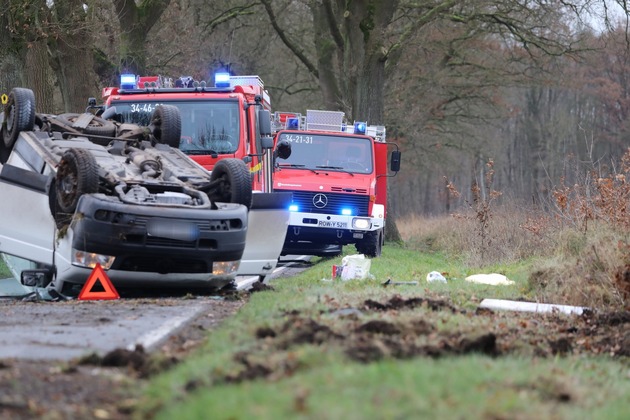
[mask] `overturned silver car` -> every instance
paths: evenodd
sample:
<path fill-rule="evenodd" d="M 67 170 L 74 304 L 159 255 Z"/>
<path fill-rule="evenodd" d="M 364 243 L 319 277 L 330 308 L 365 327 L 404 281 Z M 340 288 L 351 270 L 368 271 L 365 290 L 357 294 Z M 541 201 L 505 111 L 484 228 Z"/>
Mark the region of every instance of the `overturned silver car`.
<path fill-rule="evenodd" d="M 34 262 L 32 269 L 21 272 L 21 282 L 27 286 L 52 288 L 67 295 L 78 292 L 98 262 L 117 288 L 160 287 L 219 289 L 234 281 L 244 251 L 248 221 L 248 209 L 252 201 L 251 181 L 248 169 L 242 160 L 224 159 L 210 174 L 177 149 L 168 146 L 179 142 L 180 121 L 177 107 L 165 105 L 156 108 L 149 127 L 115 123 L 115 133 L 99 134 L 98 125 L 94 126 L 94 116 L 80 114 L 73 121 L 53 115 L 35 113 L 35 97 L 30 89 L 14 88 L 0 118 L 1 127 L 0 151 L 0 252 Z"/>

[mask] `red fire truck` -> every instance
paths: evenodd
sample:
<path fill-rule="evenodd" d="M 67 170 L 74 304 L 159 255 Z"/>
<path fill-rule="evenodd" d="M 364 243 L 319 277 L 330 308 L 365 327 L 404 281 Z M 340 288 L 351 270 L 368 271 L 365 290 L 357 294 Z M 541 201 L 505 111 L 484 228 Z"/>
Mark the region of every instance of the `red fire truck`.
<path fill-rule="evenodd" d="M 249 164 L 250 170 L 254 175 L 254 190 L 264 190 L 262 163 L 265 151 L 264 136 L 272 133 L 261 133 L 261 119 L 266 119 L 271 108 L 270 98 L 260 77 L 256 76 L 233 76 L 226 73 L 216 73 L 213 87 L 204 81 L 197 81 L 190 77 L 181 77 L 177 79 L 160 76 L 137 76 L 130 74 L 122 74 L 120 87 L 108 87 L 103 89 L 102 94 L 106 109 L 115 107 L 116 120 L 141 125 L 148 125 L 150 116 L 157 105 L 165 103 L 179 107 L 182 122 L 180 142 L 172 147 L 177 147 L 206 169 L 211 170 L 219 160 L 227 158 L 243 159 Z"/>
<path fill-rule="evenodd" d="M 286 229 L 287 210 L 290 194 L 273 193 L 271 185 L 273 144 L 271 128 L 270 98 L 259 76 L 233 76 L 228 73 L 216 73 L 213 87 L 204 81 L 197 81 L 190 77 L 137 76 L 130 74 L 121 75 L 120 86 L 103 88 L 102 95 L 105 105 L 97 107 L 95 98 L 90 99 L 88 109 L 97 108 L 96 117 L 90 123 L 95 126 L 85 128 L 106 136 L 107 119 L 111 118 L 122 123 L 131 123 L 143 126 L 150 126 L 152 113 L 159 104 L 176 105 L 181 116 L 181 139 L 169 146 L 178 148 L 201 166 L 210 171 L 219 170 L 228 163 L 235 166 L 247 164 L 252 181 L 254 194 L 252 198 L 246 247 L 238 275 L 259 275 L 262 279 L 276 267 Z M 290 153 L 285 146 L 275 154 Z M 239 171 L 224 171 L 226 176 Z M 238 191 L 229 191 L 234 196 L 239 196 Z"/>
<path fill-rule="evenodd" d="M 387 198 L 387 178 L 399 172 L 401 154 L 396 143 L 386 142 L 386 131 L 384 126 L 371 126 L 364 122 L 347 123 L 343 112 L 307 110 L 306 114 L 277 112 L 272 116 L 276 143 L 289 143 L 291 147 L 290 157 L 276 160 L 273 181 L 274 191 L 286 191 L 292 193 L 290 220 L 282 255 L 299 253 L 313 255 L 327 256 L 341 253 L 343 245 L 354 244 L 358 252 L 370 257 L 380 256 L 383 245 Z M 388 145 L 396 146 L 389 156 L 390 164 L 388 169 Z"/>

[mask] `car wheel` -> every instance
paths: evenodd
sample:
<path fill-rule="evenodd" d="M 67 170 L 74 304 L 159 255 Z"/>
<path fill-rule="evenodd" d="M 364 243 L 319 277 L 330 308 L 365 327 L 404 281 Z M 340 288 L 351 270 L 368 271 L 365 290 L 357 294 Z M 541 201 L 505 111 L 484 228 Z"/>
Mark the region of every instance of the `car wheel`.
<path fill-rule="evenodd" d="M 181 117 L 178 107 L 171 105 L 159 105 L 156 108 L 151 117 L 150 127 L 153 135 L 158 143 L 167 145 L 174 148 L 178 148 L 181 140 Z"/>
<path fill-rule="evenodd" d="M 112 122 L 96 116 L 91 116 L 91 122 L 84 128 L 75 128 L 74 125 L 81 116 L 83 114 L 75 113 L 64 113 L 56 117 L 56 120 L 62 124 L 69 127 L 80 131 L 87 135 L 91 135 L 109 137 L 115 136 L 116 132 L 116 125 Z M 106 139 L 92 138 L 91 141 L 97 144 L 106 145 L 112 140 Z"/>
<path fill-rule="evenodd" d="M 55 222 L 57 229 L 61 229 L 66 226 L 70 224 L 74 213 L 66 213 L 61 210 L 57 196 L 56 180 L 52 179 L 49 189 L 48 198 L 49 204 L 49 208 Z"/>
<path fill-rule="evenodd" d="M 252 187 L 250 174 L 248 166 L 241 159 L 227 158 L 218 161 L 211 173 L 211 183 L 214 187 L 212 191 L 208 194 L 212 202 L 223 202 L 243 204 L 249 209 L 252 201 Z"/>
<path fill-rule="evenodd" d="M 358 252 L 372 258 L 380 256 L 382 252 L 383 236 L 382 229 L 375 231 L 367 232 L 361 240 L 356 243 L 356 247 Z"/>
<path fill-rule="evenodd" d="M 13 88 L 9 94 L 7 103 L 4 108 L 4 121 L 2 127 L 2 136 L 4 144 L 10 152 L 21 131 L 29 131 L 33 130 L 35 122 L 35 98 L 32 90 L 24 88 Z"/>
<path fill-rule="evenodd" d="M 58 168 L 55 183 L 56 196 L 59 209 L 64 213 L 74 213 L 79 199 L 81 195 L 93 193 L 97 192 L 99 183 L 97 163 L 93 155 L 84 149 L 68 149 L 63 155 Z"/>

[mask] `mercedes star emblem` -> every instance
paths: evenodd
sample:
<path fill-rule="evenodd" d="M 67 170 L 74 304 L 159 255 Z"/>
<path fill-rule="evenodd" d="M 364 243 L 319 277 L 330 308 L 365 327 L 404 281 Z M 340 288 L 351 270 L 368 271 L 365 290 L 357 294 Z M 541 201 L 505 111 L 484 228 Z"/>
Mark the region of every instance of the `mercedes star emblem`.
<path fill-rule="evenodd" d="M 328 199 L 326 195 L 319 193 L 314 196 L 312 201 L 313 201 L 314 206 L 317 208 L 322 208 L 326 206 L 328 201 Z"/>

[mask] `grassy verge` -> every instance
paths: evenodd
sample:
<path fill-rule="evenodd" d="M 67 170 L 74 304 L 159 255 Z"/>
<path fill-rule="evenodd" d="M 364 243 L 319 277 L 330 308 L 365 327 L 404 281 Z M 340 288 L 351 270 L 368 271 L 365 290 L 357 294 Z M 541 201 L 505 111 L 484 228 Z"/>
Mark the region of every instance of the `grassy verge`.
<path fill-rule="evenodd" d="M 588 322 L 597 324 L 598 334 L 617 328 L 594 319 L 578 322 L 575 318 L 557 314 L 480 313 L 475 309 L 482 298 L 528 299 L 532 290 L 527 279 L 532 264 L 520 262 L 471 270 L 456 258 L 395 247 L 385 247 L 382 257 L 371 261 L 372 280 L 330 281 L 331 264 L 339 264 L 341 259 L 321 260 L 301 275 L 272 283 L 273 290 L 254 293 L 238 314 L 211 333 L 205 346 L 174 369 L 152 379 L 138 405 L 137 418 L 320 418 L 366 419 L 373 418 L 625 418 L 630 409 L 627 358 L 611 357 L 595 333 L 587 344 Z M 468 274 L 500 271 L 517 284 L 498 287 L 467 283 L 463 280 Z M 427 272 L 442 271 L 449 280 L 447 284 L 425 283 Z M 419 285 L 382 286 L 387 279 L 398 281 L 419 281 Z"/>

